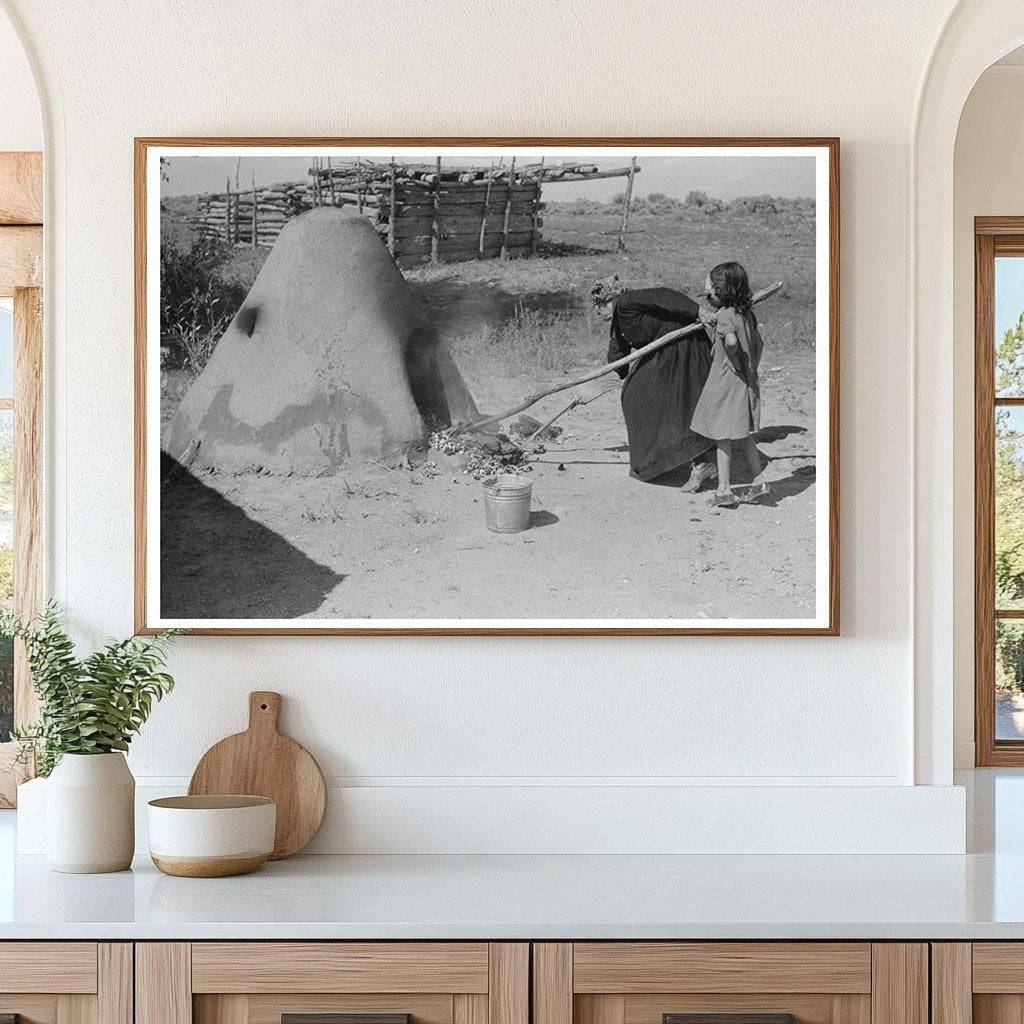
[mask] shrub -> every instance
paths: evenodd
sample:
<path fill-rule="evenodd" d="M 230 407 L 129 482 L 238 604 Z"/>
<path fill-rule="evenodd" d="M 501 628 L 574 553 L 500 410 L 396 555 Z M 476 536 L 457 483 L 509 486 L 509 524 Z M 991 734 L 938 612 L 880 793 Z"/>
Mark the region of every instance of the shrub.
<path fill-rule="evenodd" d="M 777 213 L 781 212 L 781 203 L 786 202 L 769 195 L 758 195 L 756 196 L 744 196 L 735 198 L 730 205 L 730 212 L 756 214 Z"/>
<path fill-rule="evenodd" d="M 605 204 L 595 200 L 578 197 L 566 205 L 566 211 L 569 215 L 574 216 L 589 215 L 603 212 L 605 208 Z"/>
<path fill-rule="evenodd" d="M 197 375 L 206 364 L 217 342 L 230 323 L 245 297 L 244 290 L 237 285 L 225 281 L 217 271 L 228 255 L 219 243 L 201 240 L 194 243 L 188 251 L 183 251 L 169 243 L 161 244 L 161 337 L 167 366 L 184 368 Z"/>
<path fill-rule="evenodd" d="M 687 195 L 683 203 L 683 208 L 696 209 L 708 214 L 716 214 L 721 212 L 726 208 L 726 204 L 714 197 L 710 197 L 706 191 L 692 190 Z"/>
<path fill-rule="evenodd" d="M 647 199 L 647 209 L 650 214 L 659 216 L 671 214 L 679 212 L 682 208 L 683 204 L 677 199 L 659 192 L 653 192 L 648 194 Z"/>

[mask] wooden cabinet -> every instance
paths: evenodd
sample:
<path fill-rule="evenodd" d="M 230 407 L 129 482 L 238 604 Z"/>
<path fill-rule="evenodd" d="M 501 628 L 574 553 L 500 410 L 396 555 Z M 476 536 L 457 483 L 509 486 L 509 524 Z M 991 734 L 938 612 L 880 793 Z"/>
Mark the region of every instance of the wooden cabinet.
<path fill-rule="evenodd" d="M 1013 1024 L 1024 1020 L 1024 942 L 977 942 L 973 943 L 935 943 L 931 945 L 932 967 L 932 1024 Z"/>
<path fill-rule="evenodd" d="M 23 1024 L 712 1024 L 668 1015 L 735 1015 L 713 1024 L 1019 1024 L 1024 1018 L 1024 943 L 927 943 L 791 942 L 258 942 L 0 942 L 0 1015 L 19 1014 Z M 326 1021 L 325 1015 L 353 1015 Z"/>
<path fill-rule="evenodd" d="M 756 1024 L 757 1016 L 791 1014 L 797 1024 L 928 1024 L 928 947 L 922 943 L 647 942 L 539 943 L 533 946 L 533 1024 L 663 1024 L 666 1014 L 742 1014 L 742 1024 Z"/>
<path fill-rule="evenodd" d="M 0 1015 L 16 1015 L 23 1024 L 132 1024 L 133 946 L 128 943 L 61 942 L 0 942 Z"/>
<path fill-rule="evenodd" d="M 206 942 L 202 943 L 139 943 L 136 947 L 136 1024 L 281 1024 L 282 1016 L 337 1014 L 409 1015 L 410 1024 L 529 1024 L 529 946 L 525 943 L 446 942 L 346 943 L 290 942 Z"/>

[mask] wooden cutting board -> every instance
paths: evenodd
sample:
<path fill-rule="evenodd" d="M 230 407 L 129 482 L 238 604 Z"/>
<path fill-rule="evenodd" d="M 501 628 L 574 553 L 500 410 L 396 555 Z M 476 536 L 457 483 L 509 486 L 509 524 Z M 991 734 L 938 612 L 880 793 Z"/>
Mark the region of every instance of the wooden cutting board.
<path fill-rule="evenodd" d="M 323 776 L 315 759 L 296 741 L 278 732 L 278 721 L 282 703 L 281 694 L 259 690 L 249 694 L 249 723 L 246 731 L 229 736 L 215 744 L 200 760 L 193 774 L 188 791 L 190 795 L 231 794 L 257 795 L 274 799 L 277 805 L 277 818 L 275 844 L 272 859 L 280 859 L 298 853 L 313 839 L 320 827 L 325 812 L 326 792 Z"/>

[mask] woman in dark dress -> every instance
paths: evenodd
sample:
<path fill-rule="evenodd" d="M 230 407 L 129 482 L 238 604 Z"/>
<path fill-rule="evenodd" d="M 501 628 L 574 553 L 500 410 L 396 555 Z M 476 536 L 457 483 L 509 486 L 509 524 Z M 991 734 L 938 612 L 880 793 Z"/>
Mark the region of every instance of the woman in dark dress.
<path fill-rule="evenodd" d="M 706 382 L 711 364 L 710 341 L 703 330 L 667 345 L 617 372 L 624 379 L 621 401 L 629 439 L 631 475 L 646 482 L 692 462 L 694 467 L 683 489 L 693 492 L 714 478 L 713 441 L 691 430 L 692 416 Z M 615 277 L 597 283 L 592 290 L 593 303 L 610 325 L 609 362 L 621 358 L 670 332 L 700 322 L 698 303 L 681 292 L 666 288 L 623 290 Z"/>

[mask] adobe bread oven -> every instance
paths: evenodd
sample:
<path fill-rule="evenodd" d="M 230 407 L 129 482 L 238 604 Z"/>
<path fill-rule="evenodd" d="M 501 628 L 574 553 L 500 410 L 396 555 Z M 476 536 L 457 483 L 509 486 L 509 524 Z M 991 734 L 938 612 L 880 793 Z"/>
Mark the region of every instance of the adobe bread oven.
<path fill-rule="evenodd" d="M 289 220 L 232 323 L 219 342 L 207 366 L 189 388 L 165 434 L 164 451 L 180 464 L 194 471 L 291 473 L 308 476 L 330 474 L 351 457 L 369 458 L 393 465 L 424 444 L 427 431 L 473 418 L 477 410 L 456 365 L 421 312 L 411 291 L 368 218 L 326 206 Z"/>

